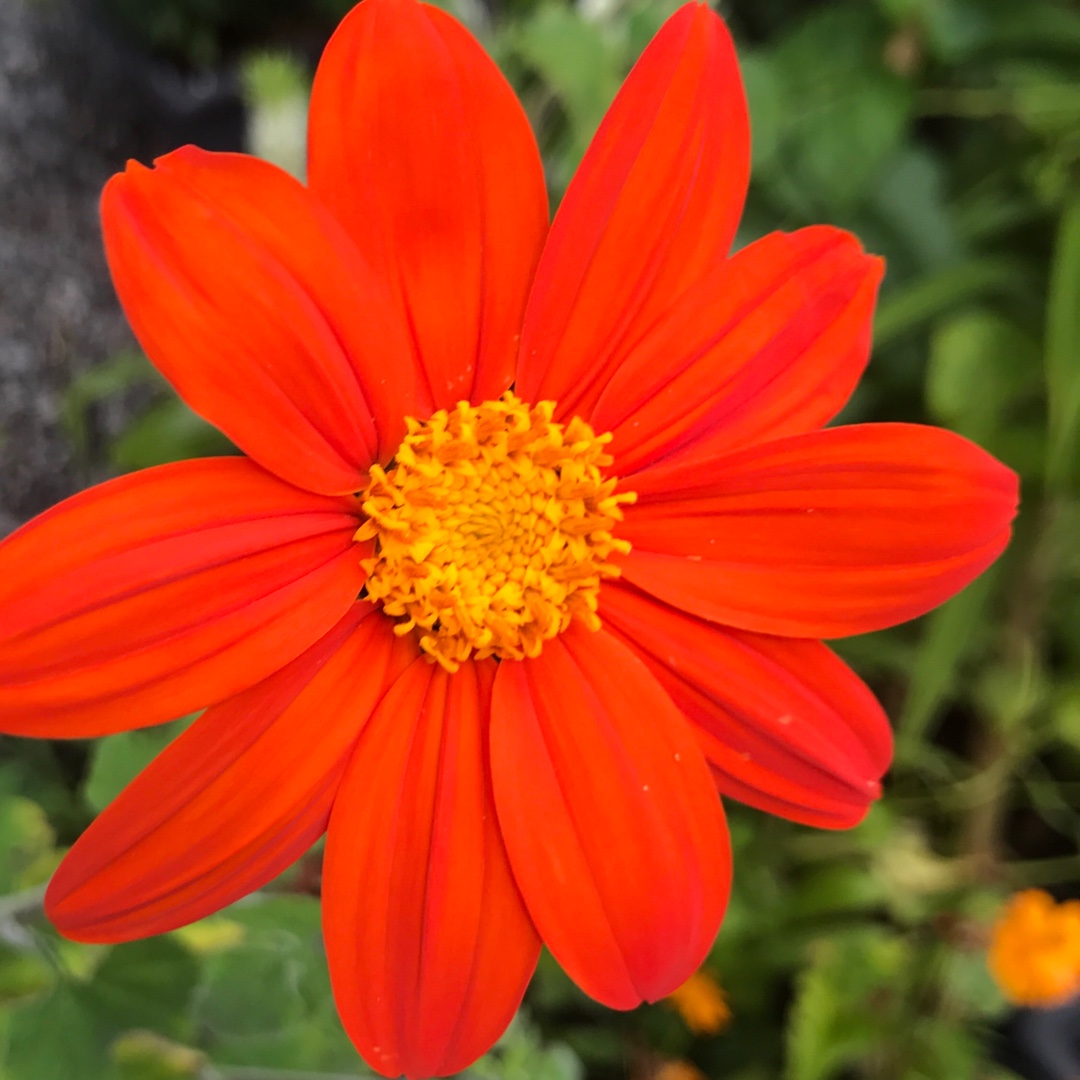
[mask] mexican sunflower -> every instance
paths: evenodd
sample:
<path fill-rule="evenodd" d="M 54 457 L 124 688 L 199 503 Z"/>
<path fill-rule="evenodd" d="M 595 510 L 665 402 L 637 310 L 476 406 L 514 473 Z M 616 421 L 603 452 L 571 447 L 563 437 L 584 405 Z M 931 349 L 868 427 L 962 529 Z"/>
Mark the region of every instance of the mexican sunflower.
<path fill-rule="evenodd" d="M 1059 1006 L 1080 994 L 1080 901 L 1072 900 L 1057 904 L 1050 894 L 1040 889 L 1027 889 L 1014 895 L 1003 909 L 993 928 L 987 959 L 989 969 L 1004 996 L 1014 1004 L 1034 1008 Z"/>
<path fill-rule="evenodd" d="M 346 17 L 322 56 L 311 99 L 308 186 L 258 159 L 186 148 L 112 178 L 101 200 L 105 242 L 114 284 L 142 347 L 184 400 L 232 439 L 246 456 L 180 462 L 121 477 L 71 498 L 14 533 L 0 549 L 0 720 L 6 733 L 77 739 L 149 725 L 206 708 L 77 841 L 50 883 L 46 911 L 64 935 L 105 943 L 160 933 L 206 915 L 272 880 L 326 831 L 323 928 L 334 991 L 345 1028 L 369 1064 L 386 1075 L 425 1076 L 459 1071 L 491 1045 L 517 1009 L 543 942 L 585 993 L 617 1009 L 668 995 L 701 964 L 721 921 L 732 871 L 719 792 L 803 823 L 840 828 L 862 818 L 891 755 L 889 726 L 869 691 L 820 640 L 886 627 L 931 609 L 983 571 L 1006 546 L 1017 497 L 1015 476 L 970 442 L 935 428 L 885 423 L 823 429 L 849 397 L 866 363 L 881 262 L 834 227 L 772 234 L 730 255 L 749 175 L 749 124 L 732 42 L 722 21 L 702 4 L 687 4 L 666 23 L 625 81 L 550 226 L 544 176 L 527 120 L 507 83 L 461 24 L 416 0 L 365 0 Z"/>

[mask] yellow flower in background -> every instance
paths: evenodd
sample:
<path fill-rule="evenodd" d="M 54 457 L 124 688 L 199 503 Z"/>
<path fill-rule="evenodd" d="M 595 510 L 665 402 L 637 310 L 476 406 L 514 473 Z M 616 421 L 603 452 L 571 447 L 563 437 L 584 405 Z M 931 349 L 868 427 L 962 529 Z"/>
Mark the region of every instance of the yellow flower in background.
<path fill-rule="evenodd" d="M 677 1011 L 688 1029 L 696 1035 L 714 1035 L 727 1026 L 732 1015 L 721 987 L 713 976 L 703 969 L 696 972 L 664 1000 Z M 673 1076 L 665 1080 L 679 1080 Z"/>
<path fill-rule="evenodd" d="M 663 1063 L 653 1075 L 651 1080 L 706 1080 L 704 1074 L 689 1062 L 682 1060 L 671 1060 Z"/>
<path fill-rule="evenodd" d="M 1068 901 L 1058 905 L 1045 890 L 1031 889 L 1016 894 L 1004 908 L 993 929 L 988 958 L 991 973 L 1005 997 L 1015 1004 L 1028 1007 L 1055 1006 L 1080 993 L 1080 901 Z"/>

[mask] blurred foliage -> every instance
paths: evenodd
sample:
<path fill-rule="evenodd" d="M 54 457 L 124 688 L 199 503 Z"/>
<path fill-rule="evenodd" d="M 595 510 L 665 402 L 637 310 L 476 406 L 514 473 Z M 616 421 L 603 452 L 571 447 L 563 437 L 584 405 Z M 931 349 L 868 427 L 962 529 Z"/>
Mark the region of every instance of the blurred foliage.
<path fill-rule="evenodd" d="M 500 1047 L 469 1074 L 490 1080 L 650 1079 L 667 1060 L 691 1060 L 706 1076 L 742 1080 L 997 1080 L 1013 1075 L 994 1063 L 1005 1006 L 984 969 L 987 926 L 1008 891 L 1035 883 L 1076 896 L 1080 831 L 1080 474 L 1080 9 L 1054 0 L 733 0 L 723 6 L 740 46 L 754 129 L 754 176 L 741 241 L 823 220 L 850 228 L 888 260 L 871 369 L 844 418 L 934 421 L 975 438 L 1022 473 L 1025 506 L 1015 543 L 997 569 L 918 624 L 844 643 L 841 650 L 874 687 L 897 723 L 897 759 L 884 800 L 850 833 L 819 833 L 731 806 L 737 872 L 730 912 L 711 958 L 734 1016 L 723 1033 L 696 1038 L 667 1007 L 613 1015 L 585 999 L 545 956 L 520 1016 Z M 41 888 L 65 846 L 173 732 L 161 730 L 109 738 L 93 746 L 2 741 L 0 761 L 0 1076 L 6 1080 L 297 1080 L 366 1075 L 335 1018 L 318 935 L 318 851 L 269 889 L 199 926 L 148 942 L 109 948 L 63 943 L 40 918 Z M 538 134 L 556 202 L 628 66 L 675 4 L 650 0 L 450 0 L 446 5 L 481 35 L 520 93 Z M 301 174 L 309 42 L 323 40 L 349 0 L 100 0 L 131 34 L 167 60 L 189 66 L 240 63 L 250 103 L 252 149 Z M 149 388 L 150 408 L 105 452 L 115 470 L 230 450 L 222 438 L 166 392 L 142 359 L 125 354 L 72 386 L 64 418 L 76 449 L 88 455 L 91 419 L 102 401 L 137 384 Z"/>

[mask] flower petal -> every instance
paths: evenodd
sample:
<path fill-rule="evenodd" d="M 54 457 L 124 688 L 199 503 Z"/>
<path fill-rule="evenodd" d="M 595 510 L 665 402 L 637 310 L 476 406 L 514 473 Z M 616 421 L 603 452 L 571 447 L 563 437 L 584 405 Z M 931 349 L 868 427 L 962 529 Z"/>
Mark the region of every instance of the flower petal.
<path fill-rule="evenodd" d="M 25 525 L 0 545 L 0 731 L 43 737 L 84 737 L 160 723 L 220 700 L 254 684 L 293 659 L 336 623 L 354 602 L 363 583 L 362 550 L 352 539 L 358 523 L 346 500 L 302 492 L 240 458 L 181 462 L 125 476 L 76 495 Z"/>
<path fill-rule="evenodd" d="M 634 546 L 629 556 L 619 557 L 625 579 L 680 609 L 733 627 L 790 637 L 840 637 L 893 625 L 927 612 L 967 585 L 996 559 L 1008 541 L 1018 498 L 1016 475 L 969 441 L 941 429 L 907 424 L 871 424 L 829 429 L 767 443 L 707 463 L 662 464 L 637 474 L 632 482 L 640 501 L 627 509 L 618 533 Z"/>
<path fill-rule="evenodd" d="M 646 668 L 625 646 L 604 631 L 594 633 L 575 627 L 547 643 L 538 659 L 500 664 L 492 704 L 491 753 L 496 805 L 514 873 L 541 937 L 568 974 L 591 996 L 614 1008 L 631 1008 L 643 1000 L 654 1001 L 674 990 L 697 968 L 711 946 L 725 908 L 730 882 L 730 851 L 720 801 L 690 726 Z"/>
<path fill-rule="evenodd" d="M 548 223 L 547 199 L 539 153 L 521 105 L 495 65 L 463 27 L 438 9 L 409 0 L 364 0 L 344 19 L 327 47 L 315 76 L 309 120 L 309 180 L 312 190 L 339 217 L 374 268 L 398 289 L 395 299 L 407 318 L 428 384 L 430 409 L 498 397 L 511 384 L 523 309 Z"/>
<path fill-rule="evenodd" d="M 792 234 L 773 233 L 719 264 L 662 316 L 633 349 L 604 390 L 590 420 L 594 430 L 613 432 L 614 472 L 623 477 L 663 458 L 706 460 L 753 443 L 818 429 L 843 407 L 859 379 L 869 356 L 874 302 L 883 267 L 881 260 L 865 255 L 854 236 L 830 227 L 811 227 Z"/>
<path fill-rule="evenodd" d="M 832 651 L 817 641 L 773 637 L 718 627 L 659 603 L 630 586 L 607 582 L 602 590 L 600 612 L 606 626 L 640 656 L 685 715 L 696 725 L 698 738 L 721 792 L 774 814 L 810 825 L 835 828 L 857 824 L 880 793 L 880 779 L 892 759 L 892 732 L 884 712 L 867 687 Z"/>
<path fill-rule="evenodd" d="M 554 399 L 558 404 L 558 417 L 589 414 L 606 381 L 643 335 L 704 273 L 727 256 L 742 209 L 749 173 L 749 129 L 744 95 L 732 41 L 721 19 L 702 4 L 690 3 L 669 19 L 635 65 L 592 142 L 557 214 L 537 272 L 523 328 L 516 392 L 525 400 Z"/>
<path fill-rule="evenodd" d="M 339 624 L 291 664 L 254 687 L 206 711 L 109 805 L 70 851 L 52 879 L 46 897 L 47 914 L 67 937 L 90 942 L 115 942 L 160 933 L 199 919 L 256 889 L 284 870 L 323 833 L 349 752 L 382 693 L 416 652 L 392 633 L 389 623 L 368 604 L 356 604 Z"/>
<path fill-rule="evenodd" d="M 386 290 L 333 219 L 297 181 L 267 162 L 237 154 L 211 154 L 189 147 L 159 159 L 152 171 L 133 162 L 107 185 L 102 198 L 102 217 L 108 262 L 126 314 L 144 350 L 187 402 L 266 468 L 301 487 L 328 494 L 353 492 L 365 486 L 364 471 L 374 459 L 388 460 L 404 434 L 404 417 L 414 411 L 417 374 L 406 332 Z"/>
<path fill-rule="evenodd" d="M 493 807 L 486 748 L 493 661 L 466 664 L 452 676 L 424 659 L 413 664 L 386 696 L 356 748 L 331 816 L 324 867 L 324 928 L 336 1001 L 347 1032 L 371 1066 L 385 1075 L 423 1077 L 456 1073 L 492 1046 L 516 1012 L 536 962 L 540 945 L 511 873 Z"/>

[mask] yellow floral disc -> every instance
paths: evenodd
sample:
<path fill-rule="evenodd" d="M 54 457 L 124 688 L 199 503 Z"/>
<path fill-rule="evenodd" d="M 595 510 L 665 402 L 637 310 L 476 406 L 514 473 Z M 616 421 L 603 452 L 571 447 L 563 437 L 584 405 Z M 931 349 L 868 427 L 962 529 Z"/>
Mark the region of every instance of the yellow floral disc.
<path fill-rule="evenodd" d="M 598 629 L 597 600 L 601 580 L 619 575 L 609 556 L 629 551 L 629 544 L 613 537 L 611 530 L 622 517 L 621 504 L 634 501 L 633 493 L 614 493 L 617 481 L 602 474 L 613 459 L 604 451 L 611 435 L 596 435 L 588 424 L 576 417 L 564 424 L 553 422 L 554 402 L 527 405 L 508 392 L 500 400 L 439 411 L 426 421 L 408 419 L 408 432 L 389 468 L 372 467 L 370 483 L 361 497 L 365 520 L 355 539 L 376 541 L 374 557 L 365 560 L 367 597 L 397 621 L 395 633 L 417 632 L 421 648 L 451 672 L 470 656 L 518 660 L 539 655 L 544 643 L 577 619 L 592 629 Z"/>

